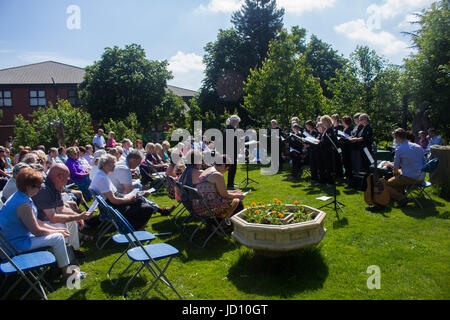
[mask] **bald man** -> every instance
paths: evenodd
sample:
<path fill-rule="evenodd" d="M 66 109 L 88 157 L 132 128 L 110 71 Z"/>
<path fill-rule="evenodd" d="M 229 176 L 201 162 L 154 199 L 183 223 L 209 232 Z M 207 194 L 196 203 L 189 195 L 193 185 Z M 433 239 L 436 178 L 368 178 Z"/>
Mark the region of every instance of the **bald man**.
<path fill-rule="evenodd" d="M 53 164 L 48 172 L 47 177 L 44 181 L 38 194 L 35 195 L 32 199 L 38 210 L 38 218 L 42 221 L 46 222 L 51 225 L 60 228 L 68 228 L 70 235 L 66 242 L 74 248 L 76 257 L 81 258 L 85 256 L 85 254 L 78 250 L 80 246 L 78 228 L 79 225 L 81 230 L 84 226 L 84 220 L 88 219 L 90 215 L 86 212 L 80 214 L 65 206 L 62 197 L 61 192 L 68 181 L 70 176 L 69 168 L 62 164 Z"/>

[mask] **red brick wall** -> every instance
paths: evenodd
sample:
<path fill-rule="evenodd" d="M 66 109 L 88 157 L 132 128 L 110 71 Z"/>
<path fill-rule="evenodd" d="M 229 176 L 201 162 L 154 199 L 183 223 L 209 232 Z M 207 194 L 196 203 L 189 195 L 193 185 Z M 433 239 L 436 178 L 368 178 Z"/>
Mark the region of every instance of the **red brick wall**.
<path fill-rule="evenodd" d="M 11 91 L 12 99 L 12 107 L 6 107 L 0 108 L 3 112 L 3 116 L 0 122 L 0 144 L 3 145 L 8 136 L 13 136 L 14 131 L 13 127 L 14 123 L 14 115 L 21 114 L 26 119 L 31 119 L 31 114 L 38 108 L 30 106 L 29 90 L 45 90 L 46 94 L 47 104 L 51 101 L 55 105 L 57 95 L 63 99 L 68 99 L 68 90 L 77 89 L 77 85 L 57 85 L 56 88 L 52 85 L 38 85 L 14 86 L 0 85 L 0 90 L 4 90 Z"/>

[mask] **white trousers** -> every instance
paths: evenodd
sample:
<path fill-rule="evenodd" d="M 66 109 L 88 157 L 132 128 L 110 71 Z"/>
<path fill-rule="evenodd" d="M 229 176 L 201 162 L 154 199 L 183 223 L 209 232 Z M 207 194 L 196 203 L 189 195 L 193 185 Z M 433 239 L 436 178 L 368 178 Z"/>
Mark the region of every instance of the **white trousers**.
<path fill-rule="evenodd" d="M 55 223 L 53 224 L 49 222 L 45 223 L 53 227 L 60 228 L 64 228 L 69 230 L 70 236 L 66 239 L 66 243 L 72 246 L 74 250 L 78 250 L 80 247 L 79 235 L 78 230 L 78 226 L 77 222 L 73 221 L 72 222 L 64 223 Z"/>
<path fill-rule="evenodd" d="M 31 246 L 29 250 L 34 250 L 39 248 L 50 247 L 52 252 L 55 256 L 58 267 L 61 268 L 69 265 L 69 260 L 66 247 L 65 240 L 64 236 L 60 233 L 58 233 L 40 237 L 31 236 Z"/>

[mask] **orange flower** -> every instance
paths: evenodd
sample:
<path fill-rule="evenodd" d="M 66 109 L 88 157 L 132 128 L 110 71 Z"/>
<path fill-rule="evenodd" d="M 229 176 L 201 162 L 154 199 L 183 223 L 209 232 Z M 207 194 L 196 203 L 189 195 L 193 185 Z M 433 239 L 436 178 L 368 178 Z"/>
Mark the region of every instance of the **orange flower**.
<path fill-rule="evenodd" d="M 244 208 L 249 209 L 250 207 L 248 205 Z"/>
<path fill-rule="evenodd" d="M 283 203 L 281 201 L 277 201 L 277 204 L 280 205 Z"/>
<path fill-rule="evenodd" d="M 284 214 L 281 213 L 277 216 L 280 218 L 284 218 Z"/>
<path fill-rule="evenodd" d="M 299 204 L 299 201 L 294 201 L 294 204 L 297 205 Z"/>
<path fill-rule="evenodd" d="M 278 200 L 279 199 L 275 198 L 274 197 L 273 202 L 277 202 Z"/>
<path fill-rule="evenodd" d="M 278 212 L 276 211 L 272 211 L 272 214 L 276 214 Z"/>
<path fill-rule="evenodd" d="M 263 207 L 262 205 L 262 209 L 266 209 L 266 208 L 265 204 Z"/>
<path fill-rule="evenodd" d="M 258 202 L 258 205 L 262 205 L 262 202 Z"/>
<path fill-rule="evenodd" d="M 259 214 L 261 212 L 259 210 L 255 210 L 255 214 Z"/>
<path fill-rule="evenodd" d="M 256 206 L 256 203 L 252 202 L 254 203 L 251 203 L 252 206 Z"/>

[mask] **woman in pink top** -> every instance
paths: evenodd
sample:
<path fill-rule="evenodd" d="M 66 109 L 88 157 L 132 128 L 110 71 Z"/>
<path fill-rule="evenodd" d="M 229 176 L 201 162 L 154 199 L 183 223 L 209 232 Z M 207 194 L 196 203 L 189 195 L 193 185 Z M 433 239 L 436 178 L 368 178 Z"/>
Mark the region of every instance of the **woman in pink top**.
<path fill-rule="evenodd" d="M 112 130 L 110 133 L 109 131 L 107 143 L 107 148 L 114 148 L 116 144 L 116 141 L 114 140 L 115 134 Z"/>

